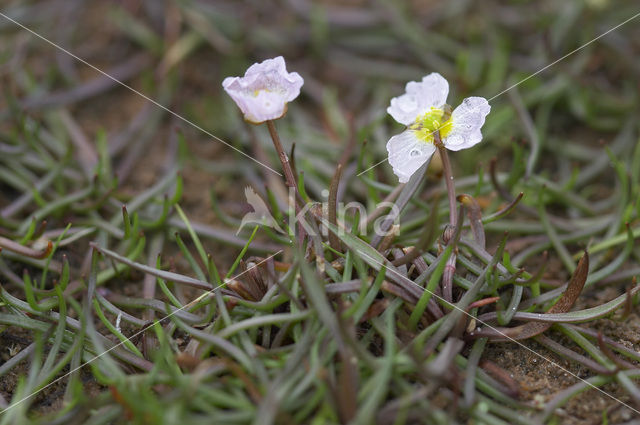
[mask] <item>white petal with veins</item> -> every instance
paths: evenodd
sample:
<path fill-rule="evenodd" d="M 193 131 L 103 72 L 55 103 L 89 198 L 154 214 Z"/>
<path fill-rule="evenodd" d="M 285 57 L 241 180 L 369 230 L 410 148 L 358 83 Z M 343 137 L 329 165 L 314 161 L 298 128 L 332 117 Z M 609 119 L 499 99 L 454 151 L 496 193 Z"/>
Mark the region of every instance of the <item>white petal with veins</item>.
<path fill-rule="evenodd" d="M 490 112 L 491 108 L 486 99 L 482 97 L 470 97 L 464 99 L 462 103 L 452 112 L 451 119 L 451 123 L 452 129 L 443 140 L 445 147 L 450 150 L 455 151 L 472 147 L 483 139 L 480 129 L 483 125 L 487 116 Z"/>
<path fill-rule="evenodd" d="M 400 96 L 391 99 L 390 105 L 386 111 L 398 122 L 407 126 L 411 124 L 421 115 L 433 108 L 440 108 L 445 104 L 449 89 L 448 81 L 438 73 L 432 73 L 422 78 L 421 82 L 410 81 L 405 88 L 406 93 Z"/>

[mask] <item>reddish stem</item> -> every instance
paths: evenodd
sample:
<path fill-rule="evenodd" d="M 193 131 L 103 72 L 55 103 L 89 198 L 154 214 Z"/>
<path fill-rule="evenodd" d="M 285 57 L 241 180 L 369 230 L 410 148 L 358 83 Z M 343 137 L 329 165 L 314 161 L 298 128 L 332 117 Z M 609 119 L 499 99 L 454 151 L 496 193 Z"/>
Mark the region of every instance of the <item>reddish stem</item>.
<path fill-rule="evenodd" d="M 457 225 L 456 204 L 456 196 L 451 166 L 447 151 L 441 139 L 439 131 L 436 131 L 434 135 L 434 143 L 440 154 L 442 162 L 449 203 L 449 212 L 451 231 L 454 232 Z M 452 290 L 457 258 L 455 249 L 449 258 L 445 267 L 442 284 L 442 291 L 444 299 L 450 302 L 453 300 Z M 449 239 L 444 241 L 448 243 Z"/>
<path fill-rule="evenodd" d="M 294 175 L 287 155 L 283 148 L 283 147 L 276 129 L 273 120 L 267 120 L 266 123 L 275 148 L 278 154 L 285 176 L 285 181 L 287 186 L 295 188 L 296 194 L 298 193 L 296 179 Z"/>
<path fill-rule="evenodd" d="M 296 216 L 298 215 L 301 209 L 298 199 L 301 199 L 298 189 L 297 181 L 290 164 L 288 156 L 284 150 L 278 134 L 273 120 L 267 120 L 266 123 L 272 140 L 283 168 L 285 178 L 285 182 L 288 187 L 294 189 L 294 203 Z M 298 222 L 298 236 L 300 245 L 302 246 L 305 234 L 304 228 L 302 223 Z"/>

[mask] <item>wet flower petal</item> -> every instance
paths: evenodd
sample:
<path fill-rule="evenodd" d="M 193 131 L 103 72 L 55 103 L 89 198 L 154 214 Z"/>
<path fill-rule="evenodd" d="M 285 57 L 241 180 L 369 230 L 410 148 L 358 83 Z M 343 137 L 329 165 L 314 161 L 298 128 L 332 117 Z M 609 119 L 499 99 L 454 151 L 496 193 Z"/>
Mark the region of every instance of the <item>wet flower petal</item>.
<path fill-rule="evenodd" d="M 426 143 L 416 137 L 415 131 L 407 130 L 402 133 L 391 138 L 388 142 L 386 146 L 389 156 L 389 162 L 393 168 L 393 172 L 398 176 L 400 183 L 404 183 L 408 182 L 410 177 L 426 162 L 430 159 L 436 149 L 434 145 Z"/>
<path fill-rule="evenodd" d="M 486 99 L 482 97 L 470 97 L 464 99 L 462 103 L 452 112 L 451 119 L 451 129 L 447 136 L 443 141 L 446 148 L 453 151 L 469 148 L 482 141 L 482 135 L 480 129 L 483 125 L 486 117 L 489 113 L 491 108 Z"/>

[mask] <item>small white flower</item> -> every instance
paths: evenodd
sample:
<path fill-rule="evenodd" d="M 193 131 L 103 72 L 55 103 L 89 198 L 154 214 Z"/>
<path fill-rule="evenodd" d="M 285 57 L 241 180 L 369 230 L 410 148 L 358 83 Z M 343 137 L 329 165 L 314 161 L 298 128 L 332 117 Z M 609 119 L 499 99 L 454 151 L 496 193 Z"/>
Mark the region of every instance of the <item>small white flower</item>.
<path fill-rule="evenodd" d="M 441 141 L 447 149 L 455 151 L 471 147 L 480 142 L 483 137 L 480 130 L 491 108 L 486 99 L 481 97 L 468 97 L 452 112 L 446 101 L 449 89 L 448 82 L 439 73 L 432 73 L 422 78 L 421 82 L 409 82 L 406 86 L 406 93 L 391 100 L 387 112 L 398 122 L 409 127 L 404 132 L 391 138 L 386 145 L 389 162 L 401 183 L 406 183 L 413 174 L 432 156 L 436 149 L 434 142 L 436 133 L 439 133 Z"/>
<path fill-rule="evenodd" d="M 297 72 L 287 73 L 284 58 L 281 56 L 251 65 L 247 70 L 244 77 L 226 77 L 222 84 L 223 88 L 231 97 L 244 114 L 245 120 L 257 124 L 282 117 L 286 112 L 286 104 L 297 97 L 304 82 L 301 76 Z"/>

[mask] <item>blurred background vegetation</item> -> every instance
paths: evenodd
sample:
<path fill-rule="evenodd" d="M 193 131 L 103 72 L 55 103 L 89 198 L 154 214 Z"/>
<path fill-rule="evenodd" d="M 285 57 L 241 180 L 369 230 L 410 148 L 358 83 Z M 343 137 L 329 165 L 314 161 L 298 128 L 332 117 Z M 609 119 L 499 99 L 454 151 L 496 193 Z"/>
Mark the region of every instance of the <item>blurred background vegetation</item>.
<path fill-rule="evenodd" d="M 577 0 L 557 1 L 225 0 L 1 1 L 0 33 L 0 237 L 32 249 L 25 254 L 6 241 L 0 257 L 1 319 L 0 409 L 9 406 L 165 314 L 165 300 L 184 306 L 202 292 L 135 272 L 121 259 L 91 258 L 90 241 L 139 263 L 215 282 L 210 255 L 221 275 L 244 269 L 235 259 L 274 254 L 284 242 L 275 235 L 236 233 L 239 218 L 248 210 L 241 192 L 249 184 L 266 198 L 268 186 L 276 204 L 285 187 L 273 174 L 221 143 L 217 137 L 279 170 L 265 127 L 247 125 L 220 86 L 225 76 L 242 75 L 249 64 L 280 55 L 306 80 L 301 95 L 277 124 L 288 151 L 295 142 L 294 159 L 310 198 L 323 201 L 337 164 L 353 143 L 343 175 L 343 201 L 358 200 L 371 208 L 394 189 L 397 180 L 386 162 L 358 177 L 358 173 L 386 158 L 385 141 L 402 130 L 385 112 L 390 98 L 403 93 L 405 83 L 436 71 L 449 80 L 452 106 L 471 94 L 488 98 L 492 107 L 480 145 L 452 156 L 459 190 L 474 194 L 486 215 L 498 210 L 522 191 L 521 209 L 507 218 L 486 224 L 488 252 L 494 253 L 505 229 L 514 267 L 546 265 L 546 289 L 567 281 L 583 248 L 591 247 L 595 274 L 580 308 L 597 306 L 624 293 L 640 268 L 640 151 L 638 141 L 640 102 L 640 16 L 541 72 L 537 72 L 640 12 L 638 1 Z M 295 323 L 291 344 L 272 348 L 261 358 L 251 346 L 263 333 L 230 331 L 221 343 L 214 334 L 255 314 L 253 303 L 223 314 L 225 304 L 220 297 L 197 314 L 222 314 L 225 322 L 212 331 L 188 311 L 83 369 L 0 415 L 0 423 L 163 423 L 219 421 L 277 423 L 371 422 L 386 423 L 534 423 L 625 423 L 633 413 L 604 395 L 572 387 L 577 381 L 511 343 L 491 347 L 483 355 L 522 386 L 507 397 L 486 388 L 501 377 L 478 377 L 479 399 L 457 411 L 453 401 L 461 391 L 450 376 L 425 379 L 408 359 L 383 351 L 394 336 L 394 313 L 367 324 L 375 335 L 362 345 L 393 365 L 394 379 L 380 373 L 376 362 L 361 369 L 356 414 L 341 382 L 341 363 L 322 352 L 322 340 L 304 339 L 299 328 L 309 320 L 304 309 L 273 320 Z M 626 402 L 639 402 L 639 392 L 630 378 L 610 377 L 558 353 L 556 361 Z M 620 323 L 604 318 L 590 325 L 637 355 L 625 354 L 637 366 L 640 323 L 631 306 Z M 442 188 L 436 160 L 397 242 L 414 244 L 428 205 Z M 557 340 L 607 368 L 611 362 L 592 339 L 556 329 Z M 206 363 L 213 346 L 248 362 Z M 292 377 L 293 366 L 313 370 L 311 390 Z M 197 337 L 209 345 L 193 358 L 179 357 Z M 49 240 L 56 248 L 49 259 L 34 258 Z M 48 310 L 63 314 L 61 308 L 70 310 L 68 323 L 57 322 Z M 126 84 L 129 89 L 71 56 L 69 52 Z M 555 356 L 537 342 L 526 343 L 538 352 Z M 123 322 L 122 329 L 109 328 L 120 313 Z M 82 313 L 92 310 L 97 332 Z M 54 292 L 66 278 L 64 298 Z M 319 336 L 330 331 L 311 321 Z M 95 291 L 98 307 L 85 305 Z M 66 332 L 82 334 L 77 346 Z M 406 338 L 399 323 L 398 344 Z M 7 17 L 43 36 L 44 41 Z M 539 254 L 549 249 L 548 261 Z"/>

